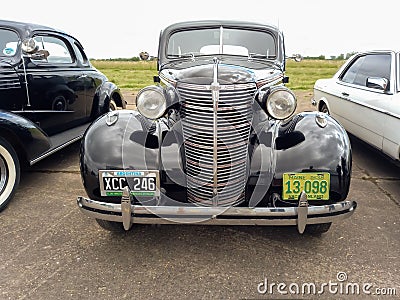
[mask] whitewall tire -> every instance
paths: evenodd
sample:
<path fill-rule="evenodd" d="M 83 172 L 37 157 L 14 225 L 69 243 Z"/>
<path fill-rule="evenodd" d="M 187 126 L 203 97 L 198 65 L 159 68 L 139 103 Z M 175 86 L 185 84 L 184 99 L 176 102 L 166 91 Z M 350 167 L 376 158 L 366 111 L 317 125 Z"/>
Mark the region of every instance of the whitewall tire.
<path fill-rule="evenodd" d="M 19 184 L 20 178 L 20 165 L 18 157 L 14 149 L 7 141 L 0 137 L 0 211 L 4 210 L 13 197 L 16 190 Z"/>

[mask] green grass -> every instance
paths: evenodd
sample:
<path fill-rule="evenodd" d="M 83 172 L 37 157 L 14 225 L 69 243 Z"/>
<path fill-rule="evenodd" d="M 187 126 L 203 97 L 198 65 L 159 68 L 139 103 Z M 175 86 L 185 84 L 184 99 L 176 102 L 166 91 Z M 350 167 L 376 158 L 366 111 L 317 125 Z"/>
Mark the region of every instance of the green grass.
<path fill-rule="evenodd" d="M 128 89 L 136 92 L 145 86 L 153 84 L 153 76 L 157 75 L 157 68 L 156 61 L 108 61 L 96 60 L 91 62 L 95 67 L 104 73 L 108 78 L 122 89 Z M 309 91 L 311 92 L 316 79 L 332 77 L 344 62 L 343 60 L 304 60 L 298 63 L 288 59 L 286 67 L 286 75 L 289 76 L 289 84 L 286 85 L 293 90 Z"/>
<path fill-rule="evenodd" d="M 313 86 L 316 80 L 322 78 L 328 78 L 332 77 L 343 64 L 345 62 L 342 60 L 304 60 L 298 63 L 291 60 L 288 60 L 286 66 L 286 75 L 289 76 L 289 82 L 287 85 L 288 88 L 295 90 L 312 91 Z"/>
<path fill-rule="evenodd" d="M 135 91 L 139 91 L 143 87 L 153 84 L 153 76 L 157 75 L 157 67 L 155 61 L 141 61 L 137 62 L 133 61 L 108 61 L 96 60 L 91 62 L 95 67 L 106 75 L 108 79 L 118 85 L 122 89 L 127 89 Z"/>

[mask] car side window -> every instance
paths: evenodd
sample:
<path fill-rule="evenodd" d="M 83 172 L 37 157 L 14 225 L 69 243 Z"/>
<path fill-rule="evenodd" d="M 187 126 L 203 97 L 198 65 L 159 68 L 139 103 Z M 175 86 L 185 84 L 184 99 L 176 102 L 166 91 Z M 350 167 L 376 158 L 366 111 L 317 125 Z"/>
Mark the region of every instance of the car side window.
<path fill-rule="evenodd" d="M 16 54 L 19 40 L 19 37 L 17 33 L 11 30 L 0 28 L 0 48 L 1 52 L 0 53 L 0 57 L 3 56 L 13 56 Z"/>
<path fill-rule="evenodd" d="M 34 60 L 38 59 L 42 63 L 68 64 L 72 63 L 73 59 L 66 43 L 61 39 L 57 37 L 51 36 L 35 36 L 34 38 L 40 50 L 46 51 L 47 53 L 45 57 L 37 57 L 33 56 L 32 59 Z"/>
<path fill-rule="evenodd" d="M 83 65 L 88 65 L 89 63 L 89 61 L 82 47 L 76 42 L 75 41 L 74 46 L 75 51 L 78 61 Z"/>
<path fill-rule="evenodd" d="M 374 77 L 386 78 L 386 79 L 390 80 L 391 62 L 391 54 L 369 54 L 364 56 L 357 58 L 341 77 L 341 80 L 344 82 L 362 86 L 366 86 L 367 78 Z"/>

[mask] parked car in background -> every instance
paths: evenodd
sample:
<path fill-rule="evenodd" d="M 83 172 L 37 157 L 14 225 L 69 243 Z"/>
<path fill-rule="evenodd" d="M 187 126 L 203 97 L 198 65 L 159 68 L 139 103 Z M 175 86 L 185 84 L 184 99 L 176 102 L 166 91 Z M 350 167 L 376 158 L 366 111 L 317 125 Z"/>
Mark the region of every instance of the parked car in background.
<path fill-rule="evenodd" d="M 400 160 L 400 63 L 399 51 L 371 51 L 356 54 L 347 60 L 332 78 L 317 80 L 314 86 L 314 95 L 312 101 L 319 111 L 329 113 L 341 123 L 349 133 L 371 145 L 394 160 Z"/>
<path fill-rule="evenodd" d="M 0 20 L 0 211 L 4 209 L 12 198 L 19 183 L 21 166 L 33 164 L 82 137 L 85 130 L 92 121 L 102 114 L 118 107 L 124 108 L 126 104 L 118 87 L 107 79 L 106 76 L 92 66 L 80 42 L 70 35 L 59 30 L 41 25 L 10 21 Z"/>
<path fill-rule="evenodd" d="M 80 155 L 81 176 L 88 197 L 81 196 L 76 200 L 83 213 L 96 219 L 99 225 L 108 230 L 130 230 L 133 223 L 171 223 L 253 225 L 294 225 L 301 234 L 305 231 L 316 233 L 326 232 L 333 222 L 350 216 L 356 208 L 356 202 L 346 199 L 350 187 L 351 159 L 350 143 L 344 128 L 330 116 L 316 112 L 295 113 L 296 101 L 295 94 L 286 87 L 285 65 L 286 59 L 283 34 L 274 26 L 248 22 L 222 21 L 196 21 L 173 24 L 161 31 L 158 54 L 158 75 L 154 78 L 156 83 L 141 90 L 136 97 L 136 110 L 122 110 L 111 112 L 97 119 L 88 129 L 83 137 Z"/>

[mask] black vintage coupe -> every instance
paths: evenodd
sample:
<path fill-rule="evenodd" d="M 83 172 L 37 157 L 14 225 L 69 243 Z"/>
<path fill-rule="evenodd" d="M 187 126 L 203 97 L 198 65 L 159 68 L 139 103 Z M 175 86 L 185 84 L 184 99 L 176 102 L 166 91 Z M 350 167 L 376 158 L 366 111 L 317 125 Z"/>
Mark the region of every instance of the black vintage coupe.
<path fill-rule="evenodd" d="M 328 115 L 320 112 L 306 112 L 295 114 L 296 100 L 294 93 L 284 86 L 289 81 L 285 74 L 285 51 L 283 34 L 274 26 L 245 22 L 223 21 L 197 21 L 173 24 L 161 31 L 158 56 L 158 76 L 154 77 L 155 84 L 144 88 L 138 93 L 136 101 L 137 109 L 111 112 L 96 120 L 89 128 L 82 140 L 80 166 L 84 186 L 89 197 L 78 197 L 77 202 L 82 212 L 96 219 L 99 225 L 108 230 L 129 230 L 133 223 L 168 223 L 258 225 L 296 225 L 299 232 L 321 233 L 327 231 L 333 222 L 350 216 L 356 208 L 356 203 L 346 199 L 350 184 L 352 160 L 349 139 L 343 127 Z"/>
<path fill-rule="evenodd" d="M 121 93 L 116 85 L 108 81 L 106 76 L 93 67 L 86 55 L 80 42 L 70 35 L 59 30 L 41 25 L 10 21 L 0 20 L 0 211 L 4 209 L 12 198 L 19 183 L 21 166 L 33 164 L 82 137 L 85 130 L 92 121 L 102 114 L 118 107 L 125 108 L 125 102 Z"/>

